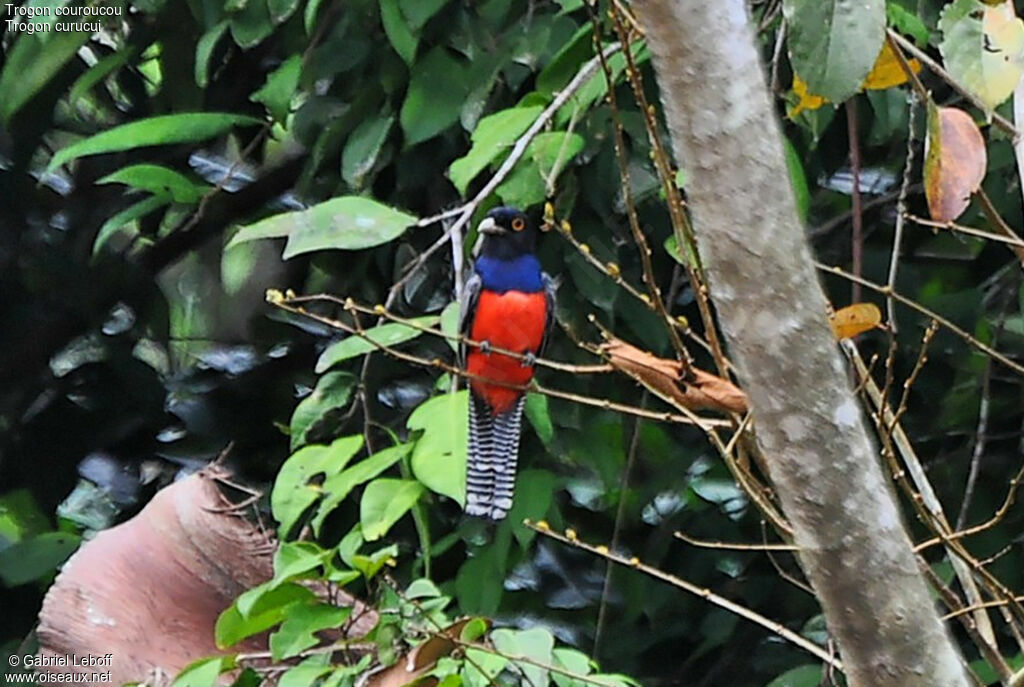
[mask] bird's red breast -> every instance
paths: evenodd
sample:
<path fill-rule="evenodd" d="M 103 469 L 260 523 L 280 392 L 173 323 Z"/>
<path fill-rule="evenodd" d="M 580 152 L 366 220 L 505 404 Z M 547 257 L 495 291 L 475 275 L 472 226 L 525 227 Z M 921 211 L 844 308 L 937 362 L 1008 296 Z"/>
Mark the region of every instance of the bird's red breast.
<path fill-rule="evenodd" d="M 547 318 L 547 300 L 544 292 L 526 293 L 512 290 L 501 293 L 483 290 L 479 296 L 469 337 L 478 342 L 487 341 L 494 347 L 522 354 L 538 351 L 542 342 Z M 522 360 L 495 352 L 485 353 L 476 347 L 467 355 L 467 371 L 471 376 L 470 384 L 473 390 L 486 401 L 495 415 L 510 410 L 523 392 L 521 388 L 533 378 L 533 366 L 523 364 Z M 494 380 L 497 385 L 483 380 Z"/>

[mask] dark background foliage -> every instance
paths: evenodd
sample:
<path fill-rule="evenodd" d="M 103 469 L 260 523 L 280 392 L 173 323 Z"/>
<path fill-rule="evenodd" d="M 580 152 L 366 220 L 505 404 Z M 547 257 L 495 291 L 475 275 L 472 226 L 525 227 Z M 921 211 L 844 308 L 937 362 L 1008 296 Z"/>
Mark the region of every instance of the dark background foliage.
<path fill-rule="evenodd" d="M 229 461 L 246 481 L 266 487 L 290 452 L 287 431 L 295 404 L 318 383 L 313 363 L 337 332 L 265 305 L 265 288 L 332 293 L 381 304 L 405 267 L 440 237 L 441 225 L 411 228 L 398 239 L 362 251 L 315 251 L 282 262 L 280 239 L 225 246 L 238 225 L 338 196 L 364 195 L 422 218 L 462 202 L 445 170 L 468 150 L 480 117 L 526 102 L 546 103 L 594 53 L 592 15 L 582 2 L 357 0 L 316 2 L 111 0 L 125 12 L 100 38 L 81 37 L 71 58 L 53 65 L 40 38 L 5 34 L 0 100 L 28 91 L 27 99 L 0 128 L 0 608 L 0 642 L 8 652 L 22 645 L 57 566 L 84 535 L 128 518 L 162 485 L 212 459 L 233 441 Z M 693 548 L 672 537 L 676 529 L 707 540 L 762 542 L 767 530 L 699 430 L 648 421 L 552 398 L 531 420 L 553 424 L 552 436 L 527 429 L 518 497 L 522 514 L 575 528 L 587 541 L 611 543 L 644 561 L 718 592 L 819 641 L 825 632 L 814 599 L 779 574 L 800 575 L 788 555 Z M 483 613 L 509 624 L 543 623 L 611 669 L 653 684 L 762 685 L 810 658 L 764 630 L 633 571 L 615 569 L 608 584 L 604 562 L 536 538 L 510 520 L 487 545 L 475 542 L 451 500 L 428 494 L 423 509 L 433 540 L 432 578 L 468 613 Z M 968 522 L 984 519 L 1000 505 L 1020 458 L 1021 381 L 942 332 L 912 390 L 905 423 L 949 511 L 961 504 L 986 377 L 991 388 L 987 444 Z M 1024 341 L 1019 265 L 1004 246 L 908 227 L 898 289 L 1016 358 Z M 601 260 L 617 263 L 630 283 L 641 283 L 638 255 L 628 230 L 603 75 L 588 100 L 581 95 L 556 119 L 556 131 L 571 126 L 585 141 L 549 198 Z M 552 233 L 543 239 L 541 262 L 562 279 L 551 359 L 593 363 L 569 338 L 597 341 L 589 314 L 620 336 L 663 356 L 671 351 L 659 319 L 586 263 L 570 243 Z M 827 106 L 784 124 L 800 179 L 806 179 L 809 236 L 826 264 L 850 262 L 848 109 Z M 884 283 L 891 245 L 895 200 L 908 141 L 907 87 L 858 95 L 854 99 L 865 192 L 864 275 Z M 436 373 L 377 355 L 341 367 L 366 382 L 313 429 L 317 439 L 363 433 L 378 448 L 435 389 Z M 627 83 L 614 84 L 625 134 L 633 199 L 654 252 L 654 271 L 674 313 L 699 323 L 693 295 L 663 243 L 671 233 L 642 121 Z M 266 124 L 234 127 L 228 134 L 89 157 L 46 172 L 51 153 L 84 136 L 155 115 L 197 111 L 247 114 Z M 163 164 L 199 184 L 230 179 L 221 193 L 165 203 L 112 228 L 108 221 L 150 195 L 97 180 L 135 163 Z M 451 298 L 452 262 L 446 247 L 407 283 L 391 306 L 400 315 L 438 314 Z M 1010 141 L 990 127 L 987 191 L 1012 225 L 1020 230 L 1021 202 Z M 1006 552 L 991 568 L 1012 588 L 1022 588 L 1019 508 L 998 527 L 970 540 L 978 558 Z M 658 408 L 661 403 L 614 375 L 573 376 L 545 370 L 541 381 L 579 394 Z M 901 309 L 895 372 L 904 379 L 914 364 L 924 321 Z M 401 544 L 399 578 L 423 571 L 414 523 L 407 517 L 388 536 Z M 529 202 L 537 217 L 546 193 L 525 176 L 496 194 L 504 201 Z M 774 52 L 777 2 L 753 3 L 767 60 Z M 345 505 L 330 521 L 323 542 L 336 543 L 356 512 Z M 445 343 L 421 337 L 407 348 L 427 358 L 450 355 Z M 934 32 L 939 2 L 902 3 Z M 849 304 L 850 284 L 829 277 L 825 282 L 836 306 Z M 885 333 L 862 336 L 862 351 L 885 353 Z M 940 103 L 956 100 L 948 88 L 924 74 Z M 918 112 L 914 144 L 920 161 L 924 114 Z M 640 62 L 651 100 L 657 102 L 649 63 Z M 34 58 L 19 56 L 18 45 L 41 41 Z M 911 211 L 925 214 L 918 186 L 910 194 Z M 612 41 L 602 5 L 596 34 Z M 961 222 L 977 226 L 985 221 L 974 208 Z M 483 173 L 469 186 L 470 195 L 487 180 Z M 791 79 L 783 56 L 779 80 Z"/>

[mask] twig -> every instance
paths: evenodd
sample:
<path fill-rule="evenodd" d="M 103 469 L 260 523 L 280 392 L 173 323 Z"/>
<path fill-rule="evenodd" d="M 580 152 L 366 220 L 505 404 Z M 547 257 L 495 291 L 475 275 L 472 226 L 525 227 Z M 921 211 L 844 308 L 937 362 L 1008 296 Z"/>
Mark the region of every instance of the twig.
<path fill-rule="evenodd" d="M 953 78 L 948 72 L 925 52 L 893 30 L 888 28 L 887 33 L 888 38 L 925 65 L 934 73 L 978 108 L 991 115 L 993 122 L 1001 129 L 1015 140 L 1019 138 L 1020 132 L 1011 122 L 1001 115 L 992 111 L 972 92 Z M 900 53 L 896 52 L 898 58 Z"/>
<path fill-rule="evenodd" d="M 638 450 L 641 425 L 641 418 L 637 417 L 634 421 L 633 428 L 626 465 L 620 479 L 619 502 L 617 507 L 610 547 L 613 551 L 618 549 L 622 526 L 625 516 L 625 509 L 629 485 L 629 480 L 634 468 Z M 600 600 L 593 644 L 593 655 L 596 660 L 599 656 L 599 650 L 605 624 L 608 599 L 611 593 L 613 566 L 611 561 L 606 561 L 606 568 Z M 650 392 L 646 388 L 641 396 L 640 407 L 645 407 Z"/>
<path fill-rule="evenodd" d="M 904 216 L 915 223 L 935 230 L 940 229 L 948 230 L 954 233 L 962 233 L 970 236 L 1005 244 L 1020 249 L 1024 249 L 1024 239 L 997 234 L 952 222 L 940 222 L 908 213 Z"/>
<path fill-rule="evenodd" d="M 536 383 L 527 386 L 504 384 L 490 378 L 483 378 L 437 358 L 429 359 L 394 349 L 375 340 L 371 337 L 340 321 L 314 313 L 292 304 L 272 293 L 268 300 L 275 306 L 306 317 L 349 334 L 356 335 L 371 344 L 375 350 L 385 353 L 399 360 L 424 367 L 431 368 L 470 379 L 482 379 L 490 384 L 536 392 L 590 406 L 660 421 L 698 426 L 706 432 L 718 427 L 732 426 L 730 421 L 699 416 L 647 410 L 626 404 L 581 395 L 566 391 L 548 388 Z M 436 330 L 424 329 L 427 333 L 446 338 L 463 340 L 467 345 L 479 347 L 482 343 Z M 535 364 L 574 372 L 578 366 L 537 359 Z M 524 355 L 492 346 L 491 351 L 525 360 Z M 585 366 L 589 372 L 604 372 L 609 371 L 603 366 Z"/>
<path fill-rule="evenodd" d="M 986 448 L 990 403 L 992 367 L 991 359 L 986 358 L 979 408 L 979 416 L 973 443 L 972 454 L 968 477 L 956 523 L 955 530 L 963 529 L 973 497 L 982 457 Z M 997 344 L 999 338 L 1005 324 L 1010 297 L 1015 291 L 1007 290 L 1002 303 L 1000 318 L 992 337 L 993 345 Z"/>
<path fill-rule="evenodd" d="M 986 192 L 979 186 L 975 193 L 981 203 L 982 210 L 991 223 L 1006 237 L 1011 240 L 1007 242 L 1007 244 L 1024 267 L 1024 247 L 1021 246 L 1022 240 L 1000 215 L 992 203 Z"/>
<path fill-rule="evenodd" d="M 637 558 L 627 558 L 603 546 L 595 546 L 580 540 L 571 530 L 564 534 L 554 532 L 543 522 L 534 522 L 527 520 L 523 523 L 529 528 L 542 535 L 572 547 L 583 550 L 620 565 L 631 568 L 703 599 L 721 608 L 759 625 L 837 669 L 842 670 L 841 662 L 813 643 L 779 623 L 719 595 L 706 588 L 701 587 L 649 565 L 644 564 Z"/>
<path fill-rule="evenodd" d="M 594 75 L 601 61 L 621 50 L 621 44 L 615 43 L 608 46 L 596 56 L 583 65 L 569 83 L 558 94 L 517 141 L 502 164 L 481 190 L 466 204 L 453 225 L 445 232 L 451 234 L 463 230 L 480 204 L 502 183 L 525 153 L 530 143 L 544 128 L 559 109 Z"/>
<path fill-rule="evenodd" d="M 702 540 L 691 537 L 681 531 L 675 531 L 673 536 L 695 547 L 720 550 L 753 551 L 778 551 L 795 552 L 800 550 L 798 546 L 787 544 L 755 544 L 713 541 Z"/>
<path fill-rule="evenodd" d="M 893 290 L 852 274 L 836 266 L 831 266 L 815 261 L 816 267 L 820 270 L 851 280 L 856 281 L 867 288 L 883 295 L 891 294 L 893 299 L 919 313 L 938 322 L 941 326 L 950 331 L 973 347 L 985 353 L 1006 367 L 1019 374 L 1024 375 L 1024 366 L 982 342 L 944 317 Z"/>
<path fill-rule="evenodd" d="M 971 568 L 977 568 L 970 556 L 960 543 L 948 538 L 952 530 L 946 517 L 943 508 L 911 443 L 899 423 L 900 417 L 907 407 L 907 399 L 912 382 L 922 367 L 926 358 L 924 351 L 930 338 L 927 333 L 916 366 L 904 388 L 904 394 L 897 409 L 894 413 L 884 401 L 874 380 L 868 377 L 865 388 L 878 413 L 879 426 L 887 428 L 882 437 L 891 436 L 907 470 L 896 472 L 896 478 L 905 491 L 912 492 L 904 474 L 909 474 L 917 493 L 911 493 L 915 508 L 922 509 L 927 516 L 924 521 L 946 544 L 952 566 L 970 602 L 976 604 L 981 602 L 981 595 L 972 575 Z M 983 610 L 979 610 L 974 617 L 980 636 L 993 647 L 998 647 L 990 620 Z M 867 370 L 855 346 L 847 340 L 842 348 L 855 366 L 859 376 L 867 376 Z"/>
<path fill-rule="evenodd" d="M 669 335 L 677 355 L 686 368 L 692 363 L 692 359 L 681 338 L 666 307 L 654 274 L 651 249 L 643 232 L 633 198 L 629 161 L 626 153 L 623 127 L 614 86 L 613 73 L 607 60 L 603 55 L 599 54 L 600 62 L 607 84 L 607 97 L 613 120 L 613 132 L 614 148 L 619 170 L 620 184 L 629 225 L 640 259 L 643 280 L 647 288 L 647 295 L 652 304 L 654 311 L 666 322 Z M 629 36 L 618 15 L 612 12 L 612 16 L 622 45 L 629 47 Z M 636 67 L 629 48 L 625 52 L 631 84 Z M 594 20 L 595 42 L 599 42 L 600 32 L 600 23 Z M 642 110 L 648 109 L 638 94 L 638 101 Z"/>
<path fill-rule="evenodd" d="M 915 100 L 910 98 L 908 108 L 908 137 L 903 175 L 897 201 L 895 226 L 887 280 L 887 286 L 890 291 L 894 291 L 897 276 L 905 218 L 907 199 L 910 188 L 910 180 L 914 159 L 914 129 L 917 109 Z M 888 323 L 893 334 L 898 333 L 898 328 L 895 310 L 895 303 L 889 295 L 886 299 Z"/>
<path fill-rule="evenodd" d="M 852 201 L 851 268 L 853 274 L 860 276 L 863 272 L 863 223 L 860 186 L 860 156 L 856 109 L 856 99 L 850 97 L 845 104 L 846 113 L 849 153 L 852 175 L 852 184 L 851 197 Z M 851 303 L 858 303 L 861 299 L 861 286 L 854 281 L 851 285 Z"/>

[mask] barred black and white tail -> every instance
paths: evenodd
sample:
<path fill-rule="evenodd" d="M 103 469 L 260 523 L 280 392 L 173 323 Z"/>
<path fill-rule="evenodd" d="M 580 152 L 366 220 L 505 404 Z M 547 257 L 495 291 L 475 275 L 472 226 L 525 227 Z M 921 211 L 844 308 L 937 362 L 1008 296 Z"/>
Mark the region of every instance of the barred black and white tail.
<path fill-rule="evenodd" d="M 484 401 L 471 392 L 470 401 L 466 504 L 465 511 L 468 515 L 498 520 L 504 519 L 512 506 L 525 395 L 518 400 L 512 409 L 494 416 Z"/>

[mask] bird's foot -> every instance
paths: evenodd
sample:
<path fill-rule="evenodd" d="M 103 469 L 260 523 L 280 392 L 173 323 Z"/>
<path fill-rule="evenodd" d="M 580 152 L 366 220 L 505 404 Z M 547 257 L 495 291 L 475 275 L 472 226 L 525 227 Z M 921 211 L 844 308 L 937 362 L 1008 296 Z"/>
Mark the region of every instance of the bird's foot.
<path fill-rule="evenodd" d="M 484 340 L 479 342 L 479 348 L 482 353 L 486 354 L 490 354 L 491 350 L 491 344 L 488 340 Z"/>
<path fill-rule="evenodd" d="M 532 351 L 527 351 L 521 360 L 521 367 L 533 367 L 536 362 L 536 356 Z"/>

